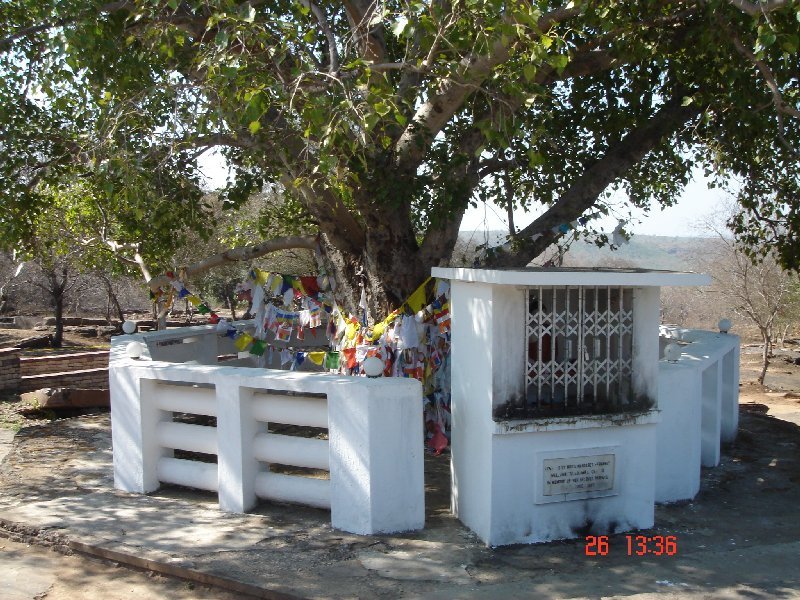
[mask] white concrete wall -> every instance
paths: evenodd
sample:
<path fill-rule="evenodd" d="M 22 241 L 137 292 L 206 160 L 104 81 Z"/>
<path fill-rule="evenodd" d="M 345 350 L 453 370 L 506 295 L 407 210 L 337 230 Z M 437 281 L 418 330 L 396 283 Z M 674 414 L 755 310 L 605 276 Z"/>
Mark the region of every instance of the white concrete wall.
<path fill-rule="evenodd" d="M 157 489 L 162 480 L 218 491 L 221 510 L 243 512 L 255 506 L 257 496 L 330 507 L 332 526 L 351 533 L 372 534 L 418 529 L 424 527 L 424 481 L 421 383 L 412 379 L 386 378 L 371 379 L 247 368 L 179 364 L 129 359 L 118 352 L 112 356 L 110 375 L 115 487 L 126 491 L 144 493 Z M 328 425 L 330 481 L 269 473 L 267 465 L 256 457 L 263 453 L 263 439 L 265 417 L 296 424 Z M 195 399 L 199 414 L 215 414 L 218 424 L 187 444 L 187 437 L 171 425 L 173 409 L 189 408 Z M 292 418 L 292 411 L 263 405 L 279 394 L 263 394 L 263 390 L 294 392 L 299 396 L 280 396 L 277 404 L 291 401 L 317 403 L 324 401 L 327 409 L 322 423 L 315 415 L 311 424 L 302 422 L 307 410 L 295 411 L 299 418 Z M 173 451 L 163 443 L 172 430 L 173 448 L 190 449 L 202 441 L 204 450 L 213 449 L 215 442 L 218 465 L 172 459 Z M 298 457 L 300 463 L 318 459 L 317 449 L 307 448 L 310 457 Z M 267 438 L 266 442 L 283 443 L 279 437 Z"/>
<path fill-rule="evenodd" d="M 233 339 L 217 332 L 216 325 L 198 325 L 150 332 L 119 336 L 112 338 L 112 354 L 117 353 L 124 355 L 125 348 L 130 341 L 140 341 L 145 348 L 142 358 L 151 360 L 178 363 L 189 362 L 208 365 L 218 365 L 218 356 L 239 353 Z M 271 356 L 267 355 L 257 364 L 258 358 L 254 355 L 239 359 L 227 360 L 224 366 L 261 367 L 283 369 L 277 350 Z M 303 342 L 292 338 L 290 347 L 301 350 L 304 348 L 317 349 L 328 345 L 324 326 L 307 331 Z M 323 372 L 323 368 L 307 360 L 296 370 L 304 372 Z M 235 325 L 245 331 L 252 333 L 256 324 L 252 319 L 248 321 L 235 321 Z M 267 331 L 266 342 L 277 349 L 288 346 L 285 342 L 275 341 L 273 332 Z"/>
<path fill-rule="evenodd" d="M 655 404 L 657 400 L 658 390 L 658 364 L 659 354 L 658 329 L 660 305 L 660 288 L 656 287 L 634 288 L 633 325 L 633 338 L 632 385 L 635 396 L 645 396 Z"/>
<path fill-rule="evenodd" d="M 662 361 L 659 366 L 658 404 L 661 416 L 656 436 L 656 460 L 655 501 L 661 503 L 692 499 L 699 492 L 701 469 L 701 405 L 700 396 L 702 373 L 695 365 L 687 361 L 672 363 Z"/>
<path fill-rule="evenodd" d="M 492 487 L 491 532 L 484 540 L 490 546 L 518 543 L 532 543 L 650 528 L 654 520 L 655 440 L 657 414 L 650 412 L 622 426 L 611 419 L 586 419 L 582 426 L 573 419 L 554 419 L 549 430 L 493 436 L 492 470 L 494 482 L 503 482 Z M 615 479 L 613 492 L 601 497 L 542 502 L 543 459 L 551 457 L 589 456 L 604 453 L 615 454 Z"/>
<path fill-rule="evenodd" d="M 693 330 L 671 327 L 661 327 L 662 333 L 687 343 L 681 347 L 682 351 L 680 362 L 688 361 L 702 371 L 712 370 L 705 374 L 705 391 L 701 391 L 705 405 L 703 414 L 704 426 L 704 437 L 707 441 L 703 461 L 703 466 L 714 466 L 719 463 L 719 450 L 718 446 L 720 441 L 731 441 L 735 438 L 738 425 L 738 415 L 740 338 L 736 335 L 702 330 Z"/>
<path fill-rule="evenodd" d="M 721 450 L 720 446 L 721 438 L 721 372 L 719 363 L 715 362 L 704 368 L 701 373 L 701 462 L 704 467 L 714 467 L 719 464 L 721 457 Z"/>
<path fill-rule="evenodd" d="M 491 308 L 493 333 L 492 338 L 492 359 L 494 368 L 492 370 L 492 406 L 495 407 L 515 398 L 524 400 L 526 391 L 525 387 L 528 349 L 526 330 L 526 322 L 527 314 L 524 289 L 508 286 L 492 286 Z"/>
<path fill-rule="evenodd" d="M 451 409 L 452 419 L 451 438 L 452 512 L 465 524 L 483 539 L 487 539 L 490 533 L 492 466 L 492 446 L 493 366 L 496 358 L 493 345 L 493 285 L 451 281 L 451 321 L 452 325 L 451 350 Z"/>
<path fill-rule="evenodd" d="M 712 467 L 718 465 L 721 457 L 720 443 L 734 440 L 738 424 L 739 355 L 739 336 L 696 330 L 689 330 L 671 326 L 661 326 L 661 345 L 671 342 L 679 343 L 682 351 L 680 359 L 674 364 L 662 359 L 659 364 L 659 406 L 662 416 L 657 437 L 656 502 L 670 502 L 692 499 L 700 489 L 700 466 Z"/>
<path fill-rule="evenodd" d="M 725 443 L 732 442 L 735 438 L 738 430 L 739 410 L 738 400 L 739 394 L 740 346 L 738 342 L 724 354 L 721 363 L 721 441 Z"/>
<path fill-rule="evenodd" d="M 452 508 L 457 517 L 489 545 L 538 542 L 577 536 L 582 531 L 597 533 L 652 527 L 653 521 L 656 414 L 651 412 L 623 422 L 613 417 L 581 419 L 585 426 L 578 428 L 574 418 L 541 420 L 501 424 L 493 422 L 492 407 L 524 393 L 526 346 L 524 289 L 455 280 L 451 282 L 452 342 Z M 538 478 L 542 476 L 541 456 L 544 451 L 572 457 L 599 447 L 614 449 L 618 481 L 613 495 L 555 502 L 536 503 Z M 658 347 L 658 290 L 636 290 L 634 317 L 651 320 L 634 331 L 634 347 L 641 352 L 643 373 L 637 390 L 656 400 Z M 541 423 L 541 429 L 533 433 L 526 429 L 532 423 Z"/>

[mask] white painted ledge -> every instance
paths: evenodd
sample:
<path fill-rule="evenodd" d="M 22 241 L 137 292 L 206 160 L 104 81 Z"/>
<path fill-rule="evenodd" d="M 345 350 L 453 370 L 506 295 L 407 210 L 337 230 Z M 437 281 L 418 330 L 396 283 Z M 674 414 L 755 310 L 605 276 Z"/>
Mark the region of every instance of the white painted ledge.
<path fill-rule="evenodd" d="M 436 277 L 467 282 L 503 285 L 530 286 L 616 286 L 639 287 L 688 286 L 710 285 L 711 281 L 709 275 L 687 272 L 628 269 L 554 268 L 522 268 L 502 270 L 460 268 L 445 268 L 437 267 L 432 269 L 432 275 Z"/>
<path fill-rule="evenodd" d="M 499 435 L 538 432 L 572 430 L 599 428 L 627 425 L 641 425 L 661 422 L 659 410 L 654 409 L 636 413 L 623 413 L 592 415 L 584 415 L 572 417 L 560 417 L 499 421 L 495 423 L 494 435 Z"/>

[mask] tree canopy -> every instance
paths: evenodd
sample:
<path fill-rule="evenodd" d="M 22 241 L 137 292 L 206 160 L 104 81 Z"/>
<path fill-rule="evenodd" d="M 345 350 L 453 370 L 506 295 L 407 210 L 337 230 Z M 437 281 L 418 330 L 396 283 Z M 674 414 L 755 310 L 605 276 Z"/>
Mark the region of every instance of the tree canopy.
<path fill-rule="evenodd" d="M 96 202 L 134 216 L 120 223 L 119 239 L 138 242 L 189 227 L 202 229 L 206 214 L 199 191 L 197 156 L 218 147 L 235 170 L 235 178 L 222 195 L 232 209 L 267 184 L 282 185 L 288 195 L 278 216 L 320 236 L 322 254 L 343 295 L 353 299 L 363 284 L 377 310 L 397 305 L 436 265 L 448 261 L 468 205 L 490 198 L 502 206 L 541 211 L 531 224 L 509 234 L 509 242 L 486 257 L 489 265 L 522 267 L 562 235 L 579 235 L 606 242 L 593 217 L 606 212 L 609 192 L 626 190 L 633 205 L 645 208 L 673 203 L 697 166 L 722 185 L 732 177 L 740 184 L 741 214 L 734 220 L 738 234 L 755 249 L 765 238 L 774 241 L 785 267 L 800 266 L 800 242 L 796 238 L 799 130 L 798 61 L 800 5 L 789 0 L 707 0 L 618 2 L 503 0 L 269 0 L 99 0 L 10 0 L 0 4 L 0 116 L 4 212 L 0 217 L 0 235 L 7 240 L 22 238 L 33 214 L 47 207 L 41 186 L 73 177 L 90 183 Z"/>

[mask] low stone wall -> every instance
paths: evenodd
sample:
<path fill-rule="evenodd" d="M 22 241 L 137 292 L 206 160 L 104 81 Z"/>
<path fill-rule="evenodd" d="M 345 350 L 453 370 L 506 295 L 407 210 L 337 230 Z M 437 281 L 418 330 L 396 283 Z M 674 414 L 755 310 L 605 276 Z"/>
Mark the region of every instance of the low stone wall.
<path fill-rule="evenodd" d="M 20 378 L 20 360 L 19 356 L 20 348 L 7 348 L 5 349 L 0 349 L 0 391 L 15 391 L 19 390 Z"/>
<path fill-rule="evenodd" d="M 32 391 L 43 388 L 65 387 L 78 388 L 92 388 L 108 389 L 109 385 L 108 367 L 104 368 L 88 369 L 67 372 L 51 373 L 20 377 L 18 389 L 22 392 Z"/>
<path fill-rule="evenodd" d="M 108 389 L 109 385 L 108 372 L 109 351 L 98 351 L 35 357 L 20 357 L 21 350 L 17 348 L 0 349 L 0 391 L 11 391 L 26 392 L 51 387 L 93 388 Z"/>
<path fill-rule="evenodd" d="M 24 377 L 37 375 L 87 370 L 104 369 L 108 367 L 110 353 L 106 350 L 98 351 L 31 357 L 24 357 L 20 359 L 20 376 Z"/>

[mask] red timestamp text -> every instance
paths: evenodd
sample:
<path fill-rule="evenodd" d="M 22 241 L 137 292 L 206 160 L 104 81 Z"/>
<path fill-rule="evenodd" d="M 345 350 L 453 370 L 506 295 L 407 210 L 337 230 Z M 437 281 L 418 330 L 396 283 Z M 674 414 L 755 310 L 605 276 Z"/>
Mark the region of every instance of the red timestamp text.
<path fill-rule="evenodd" d="M 676 535 L 644 535 L 628 534 L 624 536 L 626 544 L 626 556 L 676 556 L 678 552 L 678 540 Z M 586 536 L 584 551 L 586 556 L 594 557 L 599 556 L 608 556 L 611 551 L 611 545 L 609 541 L 609 536 L 603 535 L 595 536 Z"/>

